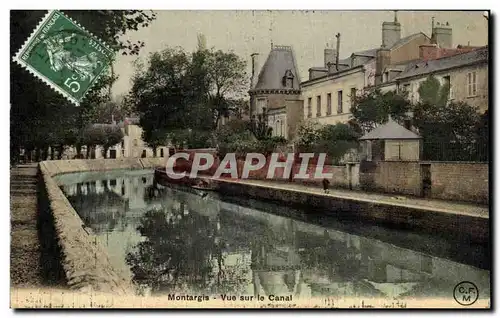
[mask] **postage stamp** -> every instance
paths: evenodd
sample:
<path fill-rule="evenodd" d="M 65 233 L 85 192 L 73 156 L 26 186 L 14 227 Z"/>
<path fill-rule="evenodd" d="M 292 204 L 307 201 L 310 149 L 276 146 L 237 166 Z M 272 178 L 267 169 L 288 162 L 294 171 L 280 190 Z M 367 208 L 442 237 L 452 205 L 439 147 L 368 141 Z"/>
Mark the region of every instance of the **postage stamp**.
<path fill-rule="evenodd" d="M 35 76 L 43 81 L 52 88 L 63 95 L 78 106 L 85 96 L 101 75 L 111 64 L 115 53 L 104 43 L 61 12 L 57 10 L 51 10 L 42 20 L 13 59 L 23 66 Z"/>

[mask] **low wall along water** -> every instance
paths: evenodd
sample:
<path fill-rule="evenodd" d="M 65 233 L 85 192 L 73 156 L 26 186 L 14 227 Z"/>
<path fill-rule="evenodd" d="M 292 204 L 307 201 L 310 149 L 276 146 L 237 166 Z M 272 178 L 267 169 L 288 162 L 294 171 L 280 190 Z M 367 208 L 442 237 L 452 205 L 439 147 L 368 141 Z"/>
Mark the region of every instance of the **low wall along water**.
<path fill-rule="evenodd" d="M 112 267 L 107 254 L 104 249 L 85 228 L 82 221 L 52 177 L 65 173 L 127 169 L 151 169 L 165 165 L 166 158 L 124 158 L 120 159 L 64 160 L 40 162 L 39 167 L 43 198 L 48 204 L 54 225 L 54 235 L 59 246 L 60 262 L 70 288 L 83 291 L 93 290 L 121 294 L 134 293 L 134 287 L 128 275 Z M 285 190 L 274 187 L 258 186 L 219 181 L 219 190 L 224 193 L 240 196 L 249 196 L 259 199 L 304 204 L 314 209 L 337 210 L 339 215 L 356 211 L 357 218 L 387 221 L 402 226 L 413 226 L 434 231 L 445 231 L 452 230 L 471 234 L 471 239 L 482 241 L 489 239 L 489 219 L 428 211 L 423 212 L 418 210 L 398 207 L 383 207 L 374 203 L 358 202 L 354 199 L 342 199 L 296 191 Z M 367 168 L 358 164 L 342 166 L 325 166 L 324 172 L 333 172 L 332 186 L 358 188 L 377 191 L 418 195 L 422 178 L 422 163 L 390 162 L 373 163 Z M 448 163 L 430 163 L 430 171 L 432 186 L 432 196 L 437 198 L 466 200 L 483 203 L 488 200 L 488 164 Z M 262 169 L 250 176 L 255 179 L 260 179 L 265 177 Z M 295 180 L 294 182 L 308 182 L 319 185 L 321 180 Z M 278 170 L 276 174 L 277 180 L 283 172 Z M 315 165 L 308 168 L 315 169 Z"/>
<path fill-rule="evenodd" d="M 92 291 L 112 293 L 120 295 L 134 294 L 134 287 L 129 276 L 124 272 L 118 270 L 111 265 L 107 253 L 102 245 L 86 229 L 81 219 L 53 178 L 57 174 L 88 171 L 100 171 L 120 169 L 147 169 L 160 165 L 164 162 L 164 158 L 146 158 L 144 159 L 108 159 L 86 160 L 46 161 L 39 164 L 39 174 L 43 188 L 41 195 L 47 196 L 41 200 L 46 200 L 54 223 L 53 230 L 60 254 L 60 262 L 68 285 L 70 289 L 88 292 Z"/>

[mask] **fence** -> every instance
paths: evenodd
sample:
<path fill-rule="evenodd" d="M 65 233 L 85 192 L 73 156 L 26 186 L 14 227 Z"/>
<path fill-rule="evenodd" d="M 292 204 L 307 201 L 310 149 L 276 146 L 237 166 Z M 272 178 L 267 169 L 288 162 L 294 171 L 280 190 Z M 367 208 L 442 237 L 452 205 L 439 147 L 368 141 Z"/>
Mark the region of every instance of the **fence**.
<path fill-rule="evenodd" d="M 485 143 L 469 143 L 467 144 L 463 143 L 441 142 L 423 142 L 422 147 L 422 160 L 427 161 L 456 161 L 479 162 L 487 162 L 489 159 L 489 144 Z"/>

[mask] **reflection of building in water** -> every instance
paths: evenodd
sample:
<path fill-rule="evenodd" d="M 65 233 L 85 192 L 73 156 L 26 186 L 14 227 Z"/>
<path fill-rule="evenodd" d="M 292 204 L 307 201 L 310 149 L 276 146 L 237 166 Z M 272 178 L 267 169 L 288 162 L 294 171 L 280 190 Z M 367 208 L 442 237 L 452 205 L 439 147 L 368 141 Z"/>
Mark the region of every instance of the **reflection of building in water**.
<path fill-rule="evenodd" d="M 282 218 L 281 222 L 268 225 L 264 232 L 252 242 L 252 264 L 254 292 L 255 296 L 259 295 L 290 296 L 297 296 L 301 295 L 301 263 L 298 251 L 298 243 L 296 239 L 296 229 L 294 220 Z"/>
<path fill-rule="evenodd" d="M 107 182 L 102 181 L 85 184 L 78 189 L 75 185 L 63 187 L 68 195 L 82 193 L 82 197 L 98 193 L 109 201 L 97 200 L 91 195 L 93 202 L 86 201 L 88 214 L 114 215 L 119 222 L 129 223 L 123 230 L 117 226 L 113 233 L 105 233 L 110 253 L 123 260 L 135 241 L 142 239 L 136 229 L 145 211 L 156 204 L 160 205 L 167 216 L 174 210 L 187 214 L 195 213 L 207 217 L 201 222 L 219 223 L 217 236 L 224 244 L 221 248 L 225 277 L 223 281 L 229 281 L 245 294 L 296 296 L 356 296 L 363 297 L 434 296 L 452 297 L 451 291 L 458 281 L 467 280 L 475 283 L 481 291 L 480 297 L 489 297 L 489 271 L 407 249 L 397 246 L 399 238 L 407 234 L 386 230 L 382 231 L 378 237 L 389 237 L 383 241 L 334 229 L 343 227 L 335 225 L 328 227 L 307 223 L 265 212 L 270 210 L 262 202 L 257 209 L 218 200 L 210 196 L 205 198 L 189 193 L 166 188 L 160 195 L 151 199 L 144 199 L 147 189 L 153 184 L 152 176 L 119 176 Z M 421 241 L 412 240 L 413 245 L 428 248 L 433 242 L 431 238 L 412 234 Z M 114 200 L 125 202 L 124 214 L 119 214 L 117 209 L 108 204 Z M 453 242 L 439 241 L 442 250 L 451 249 Z M 218 260 L 212 255 L 214 274 Z M 201 226 L 195 225 L 192 231 Z M 371 237 L 377 237 L 375 232 Z M 77 209 L 81 216 L 82 211 Z"/>
<path fill-rule="evenodd" d="M 92 193 L 95 194 L 102 194 L 107 192 L 111 192 L 127 202 L 127 210 L 143 209 L 148 207 L 148 205 L 144 199 L 147 188 L 153 185 L 154 176 L 150 174 L 138 175 L 125 175 L 123 176 L 117 176 L 116 178 L 107 180 L 97 179 L 82 183 L 66 185 L 62 187 L 67 196 L 75 196 L 77 195 L 86 196 Z"/>
<path fill-rule="evenodd" d="M 258 244 L 252 248 L 255 292 L 261 294 L 270 292 L 291 293 L 294 283 L 292 278 L 294 274 L 299 276 L 295 291 L 300 288 L 303 295 L 309 291 L 312 295 L 393 297 L 413 295 L 419 296 L 432 296 L 438 294 L 445 297 L 451 297 L 449 291 L 456 285 L 456 281 L 465 277 L 471 281 L 477 282 L 479 288 L 485 291 L 486 296 L 489 292 L 489 272 L 474 267 L 421 253 L 375 239 L 326 228 L 321 226 L 293 220 L 254 209 L 221 201 L 221 211 L 224 221 L 230 229 L 225 230 L 225 237 L 242 249 L 250 245 L 250 241 L 258 240 Z M 453 242 L 440 242 L 443 247 Z M 265 232 L 258 231 L 263 228 L 273 229 Z M 424 241 L 417 244 L 428 244 Z"/>

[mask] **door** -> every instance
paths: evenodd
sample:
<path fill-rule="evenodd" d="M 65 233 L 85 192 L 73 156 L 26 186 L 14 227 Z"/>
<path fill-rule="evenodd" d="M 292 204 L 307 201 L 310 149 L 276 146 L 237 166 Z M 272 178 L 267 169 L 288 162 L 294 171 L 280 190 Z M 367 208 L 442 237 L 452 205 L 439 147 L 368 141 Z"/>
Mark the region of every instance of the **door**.
<path fill-rule="evenodd" d="M 422 188 L 422 194 L 420 194 L 424 197 L 430 197 L 431 195 L 432 180 L 431 171 L 431 164 L 420 164 L 422 184 L 421 182 Z"/>
<path fill-rule="evenodd" d="M 116 159 L 116 153 L 117 153 L 115 149 L 110 149 L 110 159 Z"/>
<path fill-rule="evenodd" d="M 349 189 L 352 190 L 352 171 L 353 165 L 351 164 L 349 164 L 347 165 L 348 169 L 348 173 L 347 171 L 349 184 Z"/>

